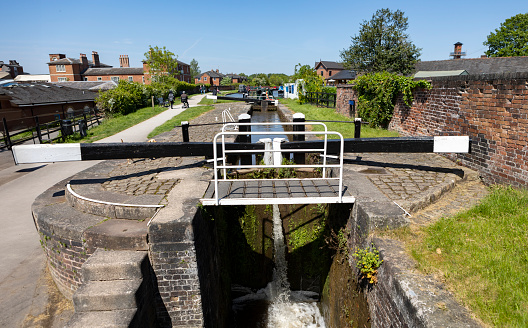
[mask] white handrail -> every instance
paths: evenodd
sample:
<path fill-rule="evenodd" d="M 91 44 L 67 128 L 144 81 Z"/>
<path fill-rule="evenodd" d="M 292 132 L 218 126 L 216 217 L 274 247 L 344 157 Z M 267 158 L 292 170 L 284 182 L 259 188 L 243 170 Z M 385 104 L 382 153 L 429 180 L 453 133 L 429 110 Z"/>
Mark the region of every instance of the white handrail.
<path fill-rule="evenodd" d="M 326 168 L 339 168 L 339 178 L 329 178 L 333 180 L 338 179 L 339 181 L 338 197 L 340 202 L 342 202 L 343 192 L 343 167 L 344 137 L 338 132 L 332 131 L 328 131 L 326 124 L 319 122 L 275 122 L 273 123 L 228 123 L 223 126 L 221 132 L 215 135 L 213 139 L 214 178 L 215 198 L 215 204 L 219 206 L 218 179 L 218 170 L 222 169 L 225 173 L 227 168 L 232 168 L 236 169 L 243 168 L 286 168 L 290 167 L 309 168 L 323 168 L 323 178 L 326 178 Z M 315 165 L 230 165 L 226 165 L 225 159 L 227 153 L 236 153 L 240 154 L 241 150 L 227 150 L 225 146 L 225 135 L 321 135 L 322 134 L 325 136 L 323 145 L 323 149 L 289 149 L 285 151 L 279 150 L 266 150 L 273 152 L 323 152 L 323 164 Z M 236 131 L 226 131 L 226 128 L 232 125 L 245 126 L 274 125 L 319 125 L 324 127 L 324 131 L 283 131 L 279 132 L 271 131 L 246 132 Z M 328 135 L 337 135 L 340 140 L 340 149 L 339 164 L 326 164 Z M 222 153 L 223 165 L 218 165 L 218 156 L 217 143 L 220 136 L 222 137 Z M 249 150 L 242 152 L 249 153 L 257 153 L 264 152 L 264 150 Z M 258 179 L 244 179 L 244 181 L 252 181 Z M 224 173 L 224 180 L 227 180 L 227 174 Z"/>

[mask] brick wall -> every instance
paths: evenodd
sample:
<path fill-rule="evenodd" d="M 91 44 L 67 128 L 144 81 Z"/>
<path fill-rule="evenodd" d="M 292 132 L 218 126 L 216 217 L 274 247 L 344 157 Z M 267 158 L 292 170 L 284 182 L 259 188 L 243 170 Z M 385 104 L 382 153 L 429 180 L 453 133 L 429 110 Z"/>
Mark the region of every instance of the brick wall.
<path fill-rule="evenodd" d="M 523 73 L 496 75 L 476 75 L 436 78 L 432 79 L 432 90 L 415 90 L 415 101 L 411 107 L 405 105 L 400 97 L 397 103 L 389 128 L 396 130 L 403 136 L 468 135 L 472 138 L 472 150 L 470 154 L 450 154 L 448 157 L 479 172 L 487 184 L 503 183 L 521 187 L 528 186 L 528 74 Z"/>
<path fill-rule="evenodd" d="M 354 100 L 357 105 L 357 98 L 353 89 L 352 90 L 352 85 L 343 84 L 336 87 L 336 112 L 349 117 L 355 117 L 355 109 L 357 106 L 354 106 L 352 110 L 350 110 L 349 100 Z"/>
<path fill-rule="evenodd" d="M 82 283 L 82 273 L 81 268 L 83 264 L 93 253 L 95 249 L 89 249 L 79 240 L 65 239 L 43 228 L 39 232 L 41 245 L 45 252 L 48 258 L 50 272 L 62 294 L 68 299 L 72 299 L 73 294 Z"/>

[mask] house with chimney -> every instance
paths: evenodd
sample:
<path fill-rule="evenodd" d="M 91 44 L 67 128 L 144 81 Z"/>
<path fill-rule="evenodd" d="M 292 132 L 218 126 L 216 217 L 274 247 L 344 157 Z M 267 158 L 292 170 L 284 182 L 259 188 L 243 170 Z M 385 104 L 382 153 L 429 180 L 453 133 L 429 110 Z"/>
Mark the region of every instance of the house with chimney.
<path fill-rule="evenodd" d="M 221 81 L 226 75 L 220 73 L 218 69 L 214 70 L 211 70 L 203 73 L 199 75 L 194 78 L 194 83 L 197 84 L 209 84 L 212 86 L 219 86 Z"/>
<path fill-rule="evenodd" d="M 24 75 L 23 68 L 16 60 L 9 60 L 9 63 L 5 63 L 2 61 L 0 61 L 0 80 L 3 79 L 14 79 L 19 75 Z"/>
<path fill-rule="evenodd" d="M 108 81 L 112 81 L 116 83 L 122 80 L 147 84 L 150 84 L 151 80 L 148 64 L 144 62 L 142 67 L 130 67 L 129 59 L 128 55 L 120 55 L 119 59 L 120 67 L 114 68 L 113 66 L 101 63 L 97 52 L 92 51 L 92 61 L 88 60 L 87 56 L 81 53 L 79 59 L 69 58 L 64 54 L 50 54 L 50 62 L 48 62 L 51 82 L 82 81 L 97 81 L 101 82 Z M 175 76 L 176 79 L 191 83 L 190 68 L 188 64 L 178 61 L 178 72 Z"/>
<path fill-rule="evenodd" d="M 342 63 L 335 62 L 331 61 L 321 61 L 317 62 L 316 62 L 314 67 L 318 75 L 319 75 L 325 79 L 325 80 L 331 78 L 331 76 L 345 70 L 345 69 Z"/>
<path fill-rule="evenodd" d="M 466 54 L 462 49 L 462 43 L 458 42 L 454 44 L 454 51 L 449 54 L 453 59 L 430 61 L 420 61 L 415 64 L 415 77 L 423 78 L 439 76 L 473 75 L 486 74 L 519 73 L 524 72 L 528 72 L 528 56 L 504 57 L 488 57 L 483 55 L 479 58 L 463 58 Z"/>

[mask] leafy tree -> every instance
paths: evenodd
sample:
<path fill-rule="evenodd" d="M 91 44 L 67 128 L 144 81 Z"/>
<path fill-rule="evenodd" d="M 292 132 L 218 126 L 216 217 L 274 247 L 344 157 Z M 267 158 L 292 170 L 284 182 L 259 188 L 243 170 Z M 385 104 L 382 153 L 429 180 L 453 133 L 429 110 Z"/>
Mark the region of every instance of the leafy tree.
<path fill-rule="evenodd" d="M 192 79 L 198 75 L 202 74 L 199 66 L 197 60 L 193 58 L 190 63 L 190 74 Z"/>
<path fill-rule="evenodd" d="M 162 49 L 157 46 L 153 47 L 149 45 L 149 51 L 144 54 L 145 57 L 144 61 L 148 64 L 150 73 L 155 81 L 162 81 L 168 76 L 173 76 L 178 74 L 178 65 L 177 56 L 173 53 L 165 48 L 165 45 Z"/>
<path fill-rule="evenodd" d="M 309 65 L 301 65 L 300 63 L 295 66 L 294 76 L 292 77 L 294 81 L 299 80 L 303 80 L 299 85 L 299 102 L 301 103 L 305 102 L 305 92 L 323 92 L 324 81 L 322 77 L 317 74 L 316 70 Z"/>
<path fill-rule="evenodd" d="M 387 71 L 395 73 L 408 74 L 414 69 L 414 66 L 420 55 L 421 49 L 416 47 L 409 39 L 409 35 L 405 33 L 408 27 L 407 19 L 402 11 L 398 10 L 393 12 L 389 9 L 378 9 L 370 21 L 363 21 L 358 35 L 352 37 L 352 43 L 350 47 L 341 51 L 340 55 L 344 62 L 344 66 L 349 69 L 355 69 L 362 72 L 376 72 Z"/>
<path fill-rule="evenodd" d="M 498 29 L 495 29 L 495 32 L 491 32 L 487 39 L 483 44 L 489 47 L 489 50 L 485 52 L 487 56 L 492 57 L 524 56 L 528 56 L 528 13 L 524 14 L 518 14 L 505 20 Z"/>
<path fill-rule="evenodd" d="M 232 79 L 230 77 L 227 76 L 223 78 L 222 79 L 220 82 L 220 85 L 225 86 L 231 85 L 232 83 Z"/>

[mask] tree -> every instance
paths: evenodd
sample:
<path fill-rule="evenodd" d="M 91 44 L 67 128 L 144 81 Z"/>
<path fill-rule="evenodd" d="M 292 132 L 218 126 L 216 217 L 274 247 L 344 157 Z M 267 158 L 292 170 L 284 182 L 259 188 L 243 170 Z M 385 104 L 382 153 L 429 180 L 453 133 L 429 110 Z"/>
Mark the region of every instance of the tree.
<path fill-rule="evenodd" d="M 220 85 L 225 86 L 231 85 L 232 83 L 232 79 L 230 77 L 227 76 L 223 78 L 222 79 L 220 82 Z"/>
<path fill-rule="evenodd" d="M 162 81 L 166 75 L 173 76 L 178 74 L 178 65 L 177 56 L 173 53 L 166 49 L 165 46 L 162 49 L 157 46 L 153 47 L 149 45 L 149 51 L 145 53 L 145 61 L 148 65 L 150 74 L 158 81 Z"/>
<path fill-rule="evenodd" d="M 344 66 L 349 69 L 355 69 L 361 72 L 376 72 L 387 71 L 395 73 L 408 74 L 414 69 L 414 66 L 420 55 L 421 49 L 416 47 L 409 39 L 409 35 L 405 33 L 408 27 L 407 19 L 402 11 L 398 10 L 393 12 L 389 9 L 378 9 L 370 21 L 363 21 L 358 35 L 351 37 L 352 43 L 348 49 L 344 49 L 340 54 L 344 62 Z"/>
<path fill-rule="evenodd" d="M 201 71 L 197 61 L 193 58 L 190 63 L 190 74 L 192 79 L 193 79 L 197 76 L 201 74 Z"/>
<path fill-rule="evenodd" d="M 518 14 L 505 20 L 498 29 L 495 29 L 495 32 L 491 32 L 487 39 L 483 44 L 489 47 L 489 50 L 485 52 L 487 56 L 492 57 L 524 56 L 528 56 L 528 13 L 524 14 Z"/>
<path fill-rule="evenodd" d="M 316 70 L 309 65 L 301 65 L 300 63 L 295 66 L 294 74 L 292 78 L 294 82 L 295 80 L 302 80 L 302 83 L 299 84 L 299 102 L 303 103 L 306 99 L 305 94 L 307 92 L 322 92 L 324 84 L 324 80 L 321 76 L 317 74 Z"/>

